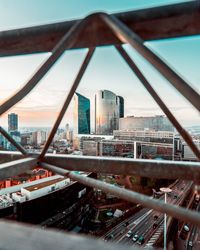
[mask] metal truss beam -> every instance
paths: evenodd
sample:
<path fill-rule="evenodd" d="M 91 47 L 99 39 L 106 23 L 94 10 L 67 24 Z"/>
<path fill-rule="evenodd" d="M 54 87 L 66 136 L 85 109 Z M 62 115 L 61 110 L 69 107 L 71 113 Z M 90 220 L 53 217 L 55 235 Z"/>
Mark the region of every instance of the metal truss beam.
<path fill-rule="evenodd" d="M 24 155 L 27 155 L 27 153 L 25 149 L 10 136 L 12 135 L 8 134 L 0 125 L 0 133 L 13 145 Z"/>
<path fill-rule="evenodd" d="M 26 159 L 21 159 L 5 163 L 0 164 L 0 180 L 4 180 L 4 179 L 12 177 L 25 172 L 28 170 L 32 169 L 37 166 L 37 161 L 39 161 L 35 158 L 24 158 Z"/>
<path fill-rule="evenodd" d="M 40 158 L 42 159 L 47 151 L 51 143 L 58 128 L 60 123 L 61 122 L 68 107 L 77 88 L 84 74 L 91 59 L 93 55 L 95 50 L 94 48 L 90 48 L 84 60 L 76 77 L 68 94 L 60 112 L 52 129 L 49 136 L 47 141 L 41 153 Z"/>
<path fill-rule="evenodd" d="M 199 112 L 200 110 L 200 96 L 185 80 L 172 69 L 158 56 L 151 50 L 146 46 L 144 45 L 144 41 L 133 31 L 130 29 L 118 19 L 112 16 L 111 16 L 104 14 L 100 14 L 101 19 L 107 24 L 114 33 L 122 42 L 126 42 L 128 43 L 135 49 L 152 65 L 157 69 L 159 73 L 165 77 L 173 87 L 177 89 Z"/>
<path fill-rule="evenodd" d="M 140 36 L 144 40 L 151 40 L 175 37 L 187 36 L 200 34 L 200 0 L 183 3 L 144 9 L 114 14 L 110 15 L 117 18 Z M 59 41 L 71 28 L 78 20 L 69 21 L 26 28 L 12 30 L 0 32 L 0 56 L 4 56 L 44 52 L 51 52 L 53 48 Z M 87 26 L 85 31 L 81 35 L 81 39 L 77 40 L 76 41 L 71 48 L 82 48 L 95 47 L 105 45 L 121 44 L 122 42 L 113 35 L 107 27 L 95 17 L 93 23 Z M 66 44 L 66 49 L 70 49 L 69 48 Z"/>
<path fill-rule="evenodd" d="M 169 109 L 166 104 L 165 104 L 157 93 L 148 81 L 144 76 L 135 63 L 126 52 L 123 48 L 122 46 L 116 46 L 116 48 L 120 54 L 124 59 L 132 70 L 136 75 L 145 88 L 162 110 L 168 118 L 169 120 L 174 126 L 189 146 L 198 159 L 200 160 L 200 152 L 199 150 L 193 141 L 192 137 L 189 134 L 181 125 Z"/>
<path fill-rule="evenodd" d="M 82 21 L 80 21 L 74 24 L 74 26 L 66 33 L 63 36 L 56 44 L 53 49 L 51 55 L 47 58 L 43 64 L 39 66 L 39 67 L 33 75 L 22 88 L 3 103 L 1 104 L 0 109 L 0 116 L 21 100 L 27 95 L 30 93 L 30 92 L 38 83 L 44 76 L 48 71 L 60 57 L 64 52 L 66 48 L 70 49 L 73 45 L 86 25 L 88 20 L 88 18 L 86 18 Z M 22 37 L 19 38 L 22 39 Z"/>
<path fill-rule="evenodd" d="M 115 157 L 106 157 L 84 156 L 56 155 L 47 154 L 44 159 L 44 162 L 54 165 L 64 169 L 78 171 L 93 172 L 98 173 L 118 175 L 134 175 L 152 178 L 176 179 L 199 180 L 200 178 L 200 162 L 191 162 L 171 161 L 163 160 L 165 161 L 135 159 Z"/>

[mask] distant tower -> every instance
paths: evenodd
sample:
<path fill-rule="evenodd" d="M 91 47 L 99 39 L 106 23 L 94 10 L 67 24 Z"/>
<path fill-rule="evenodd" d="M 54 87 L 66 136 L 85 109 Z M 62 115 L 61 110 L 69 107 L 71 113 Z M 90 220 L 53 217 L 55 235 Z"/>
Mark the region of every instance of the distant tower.
<path fill-rule="evenodd" d="M 118 96 L 119 100 L 119 118 L 123 118 L 124 116 L 124 98 L 120 96 Z"/>
<path fill-rule="evenodd" d="M 119 126 L 120 100 L 121 99 L 112 92 L 107 90 L 101 90 L 96 93 L 95 98 L 95 133 L 98 134 L 104 134 L 106 135 L 113 134 L 113 130 L 117 130 Z"/>
<path fill-rule="evenodd" d="M 14 113 L 10 113 L 12 114 L 8 114 L 8 130 L 9 132 L 18 131 L 18 115 Z"/>
<path fill-rule="evenodd" d="M 75 93 L 74 98 L 74 134 L 90 134 L 90 100 L 87 98 L 83 96 L 78 93 Z"/>

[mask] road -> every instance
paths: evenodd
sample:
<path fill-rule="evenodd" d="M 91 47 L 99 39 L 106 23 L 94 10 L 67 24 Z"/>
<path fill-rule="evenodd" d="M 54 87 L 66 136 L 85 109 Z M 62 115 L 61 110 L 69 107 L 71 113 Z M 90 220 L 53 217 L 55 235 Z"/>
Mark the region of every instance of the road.
<path fill-rule="evenodd" d="M 111 241 L 118 242 L 122 243 L 126 245 L 135 245 L 133 244 L 142 245 L 153 246 L 159 238 L 163 233 L 163 227 L 164 215 L 156 211 L 146 208 L 144 208 L 137 213 L 116 226 L 111 230 L 103 237 L 105 241 Z M 188 193 L 192 186 L 192 182 L 179 180 L 170 186 L 173 191 L 169 194 L 167 198 L 167 202 L 173 204 L 178 205 L 182 204 L 185 197 L 186 193 Z M 137 240 L 134 241 L 132 237 L 138 234 Z M 164 194 L 159 198 L 164 200 Z M 168 219 L 168 225 L 169 223 L 169 218 Z"/>

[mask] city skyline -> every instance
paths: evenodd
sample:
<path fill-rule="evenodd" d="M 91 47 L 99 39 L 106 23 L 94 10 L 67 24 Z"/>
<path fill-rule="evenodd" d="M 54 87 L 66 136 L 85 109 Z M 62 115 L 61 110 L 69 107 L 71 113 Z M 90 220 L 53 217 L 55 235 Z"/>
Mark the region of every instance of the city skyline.
<path fill-rule="evenodd" d="M 8 128 L 8 122 L 9 116 L 16 113 L 16 114 L 19 118 L 19 128 L 24 128 L 28 127 L 32 128 L 36 127 L 41 128 L 51 128 L 52 124 L 30 124 L 30 126 L 25 124 L 24 125 L 20 115 L 20 112 L 9 112 L 9 111 L 4 114 L 3 119 L 1 117 L 1 125 L 4 127 Z M 157 109 L 152 109 L 152 110 L 147 108 L 146 111 L 148 113 L 144 113 L 145 109 L 141 108 L 137 108 L 139 112 L 142 111 L 141 113 L 133 114 L 131 113 L 123 116 L 126 118 L 131 117 L 150 117 L 148 118 L 159 116 L 166 116 L 162 111 L 157 113 L 154 111 Z M 73 129 L 74 123 L 74 96 L 65 115 L 65 118 L 67 117 L 66 116 L 70 117 L 70 119 L 64 119 L 63 120 L 60 126 L 61 128 L 65 127 L 67 123 L 69 125 L 71 129 Z M 93 97 L 94 98 L 85 98 L 87 99 L 94 104 L 91 105 L 90 112 L 90 120 L 91 132 L 94 133 L 95 131 L 95 95 L 100 91 L 105 91 L 112 92 L 112 91 L 105 89 L 104 90 L 100 90 L 95 93 Z M 186 127 L 195 126 L 198 126 L 200 123 L 198 124 L 191 124 L 187 125 L 186 123 Z M 125 107 L 123 102 L 123 104 L 123 108 L 126 109 L 126 104 Z M 59 112 L 55 111 L 55 113 L 57 116 Z M 121 96 L 117 96 L 120 98 L 125 99 Z M 83 95 L 79 94 L 80 95 L 84 97 Z M 43 118 L 46 119 L 46 117 Z M 126 103 L 126 98 L 125 101 Z"/>
<path fill-rule="evenodd" d="M 125 98 L 125 116 L 130 115 L 140 116 L 162 115 L 163 113 L 155 103 L 113 47 L 105 47 L 97 48 L 77 91 L 89 97 L 91 101 L 91 117 L 93 123 L 94 111 L 94 93 L 100 89 L 107 89 L 116 93 Z M 66 51 L 61 58 L 44 78 L 40 82 L 38 86 L 24 99 L 0 118 L 1 125 L 5 126 L 7 122 L 6 118 L 8 113 L 17 112 L 21 122 L 21 126 L 52 126 L 62 105 L 85 54 L 87 50 L 78 50 Z M 121 4 L 120 3 L 110 4 L 103 0 L 101 4 L 95 2 L 87 1 L 82 10 L 77 11 L 74 3 L 69 4 L 65 15 L 62 9 L 67 3 L 62 0 L 57 13 L 49 12 L 46 17 L 43 17 L 42 12 L 35 12 L 38 6 L 43 6 L 39 1 L 35 1 L 29 13 L 31 15 L 21 17 L 19 14 L 22 8 L 30 8 L 30 4 L 18 4 L 13 10 L 10 2 L 3 1 L 4 14 L 0 17 L 1 23 L 1 30 L 4 30 L 13 28 L 31 25 L 38 25 L 44 23 L 49 23 L 55 21 L 68 20 L 85 16 L 92 11 L 96 11 L 103 10 L 109 12 L 117 12 L 148 7 L 161 4 L 167 4 L 181 1 L 151 1 L 151 6 L 149 1 L 126 1 Z M 195 36 L 146 42 L 145 44 L 163 58 L 198 91 L 200 90 L 199 83 L 200 80 L 199 75 L 198 62 L 200 55 L 200 36 Z M 173 88 L 140 56 L 129 45 L 124 45 L 124 47 L 130 55 L 134 59 L 150 82 L 155 88 L 177 118 L 182 124 L 187 126 L 200 124 L 200 115 L 179 93 Z M 1 77 L 0 86 L 1 91 L 0 102 L 1 103 L 26 82 L 42 61 L 48 57 L 51 53 L 41 53 L 32 55 L 8 57 L 4 57 L 0 58 L 0 73 Z M 73 118 L 73 109 L 71 104 L 62 122 L 62 127 Z M 9 14 L 13 14 L 12 20 L 5 14 L 9 7 Z M 50 1 L 48 5 L 51 10 L 55 8 L 54 4 Z"/>

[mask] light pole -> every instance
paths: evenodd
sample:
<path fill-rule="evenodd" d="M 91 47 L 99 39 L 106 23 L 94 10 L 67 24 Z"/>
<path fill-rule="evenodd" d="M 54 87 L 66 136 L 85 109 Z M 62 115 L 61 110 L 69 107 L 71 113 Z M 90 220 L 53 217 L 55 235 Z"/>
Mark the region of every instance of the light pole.
<path fill-rule="evenodd" d="M 164 217 L 164 250 L 168 249 L 166 248 L 167 242 L 167 224 L 166 226 L 167 220 L 167 216 L 165 212 Z M 167 202 L 167 193 L 169 193 L 173 191 L 169 188 L 168 188 L 163 187 L 159 189 L 161 190 L 159 191 L 164 192 L 164 198 L 166 204 Z"/>

